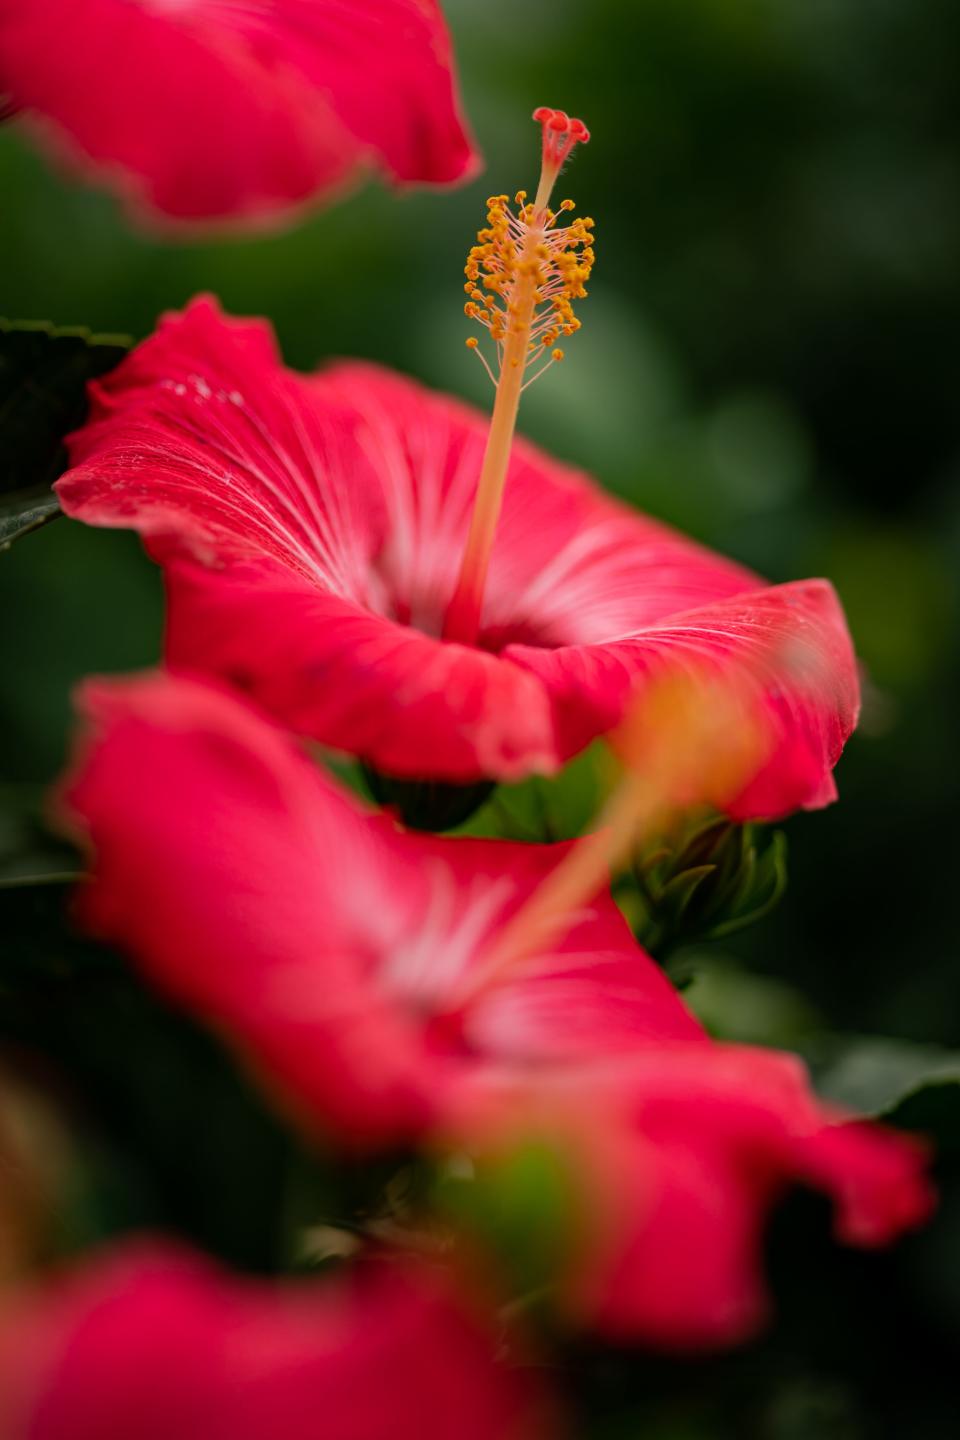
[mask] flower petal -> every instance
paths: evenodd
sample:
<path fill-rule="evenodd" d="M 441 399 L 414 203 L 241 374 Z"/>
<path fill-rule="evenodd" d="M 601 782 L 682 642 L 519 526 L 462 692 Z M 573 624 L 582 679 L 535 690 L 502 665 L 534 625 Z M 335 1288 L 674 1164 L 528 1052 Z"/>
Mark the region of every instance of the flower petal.
<path fill-rule="evenodd" d="M 746 1047 L 714 1045 L 699 1052 L 675 1049 L 647 1061 L 636 1076 L 631 1118 L 649 1167 L 642 1181 L 648 1205 L 625 1230 L 600 1302 L 602 1326 L 613 1332 L 632 1334 L 638 1324 L 661 1344 L 699 1345 L 734 1342 L 747 1337 L 764 1320 L 767 1304 L 763 1282 L 763 1244 L 766 1218 L 787 1185 L 812 1183 L 835 1199 L 839 1237 L 850 1244 L 885 1243 L 928 1218 L 933 1202 L 922 1148 L 912 1140 L 876 1126 L 842 1126 L 840 1117 L 817 1103 L 802 1065 L 794 1057 Z M 851 1193 L 862 1229 L 849 1225 Z M 659 1267 L 660 1285 L 654 1281 L 650 1266 Z"/>
<path fill-rule="evenodd" d="M 5 1437 L 38 1440 L 132 1440 L 311 1440 L 320 1431 L 330 1440 L 379 1440 L 387 1432 L 403 1440 L 430 1436 L 483 1440 L 494 1435 L 520 1439 L 540 1432 L 541 1398 L 530 1375 L 496 1364 L 494 1322 L 437 1271 L 409 1262 L 369 1267 L 344 1282 L 309 1281 L 296 1286 L 229 1276 L 202 1257 L 171 1243 L 140 1241 L 118 1246 L 54 1282 L 8 1299 L 0 1316 L 0 1422 Z"/>
<path fill-rule="evenodd" d="M 568 757 L 618 723 L 631 703 L 640 703 L 646 687 L 669 673 L 712 675 L 722 684 L 725 677 L 741 696 L 752 696 L 768 753 L 763 766 L 729 808 L 735 819 L 776 818 L 799 806 L 814 808 L 836 798 L 831 771 L 856 723 L 860 704 L 855 658 L 839 602 L 827 581 L 805 581 L 739 594 L 643 627 L 631 636 L 606 645 L 573 646 L 547 651 L 511 645 L 503 656 L 537 676 L 550 694 L 561 757 Z"/>
<path fill-rule="evenodd" d="M 555 461 L 522 438 L 514 445 L 485 596 L 482 644 L 496 650 L 509 640 L 527 636 L 540 646 L 606 643 L 651 621 L 758 585 L 757 576 L 603 494 L 585 475 Z M 488 417 L 466 405 L 371 364 L 343 363 L 315 376 L 312 386 L 328 407 L 341 404 L 361 418 L 358 439 L 382 485 L 389 518 L 381 566 L 400 604 L 414 620 L 438 631 L 456 582 L 489 426 Z"/>
<path fill-rule="evenodd" d="M 416 778 L 438 774 L 447 780 L 467 782 L 488 774 L 508 779 L 555 769 L 553 721 L 545 694 L 533 677 L 485 652 L 442 642 L 328 594 L 279 566 L 262 564 L 232 567 L 227 575 L 185 563 L 167 567 L 167 658 L 174 669 L 198 673 L 213 671 L 247 692 L 299 733 L 318 737 L 328 746 L 359 756 L 387 774 Z"/>
<path fill-rule="evenodd" d="M 385 513 L 373 475 L 353 463 L 352 417 L 332 409 L 321 413 L 301 379 L 283 368 L 269 327 L 261 322 L 228 320 L 211 297 L 200 297 L 181 315 L 166 315 L 154 335 L 132 352 L 102 383 L 91 387 L 92 421 L 70 439 L 74 467 L 56 485 L 64 511 L 93 524 L 133 528 L 150 541 L 158 558 L 187 554 L 220 566 L 237 559 L 275 560 L 319 586 L 363 602 L 370 559 L 382 541 Z"/>
<path fill-rule="evenodd" d="M 157 676 L 124 684 L 88 683 L 81 701 L 92 728 L 87 754 L 66 796 L 69 811 L 83 821 L 96 853 L 96 881 L 78 895 L 84 925 L 130 949 L 149 978 L 205 1021 L 239 1042 L 259 1069 L 273 1076 L 313 1121 L 353 1135 L 358 1143 L 423 1126 L 434 1107 L 423 1091 L 418 1036 L 399 1008 L 380 1003 L 364 976 L 365 956 L 410 926 L 424 901 L 423 883 L 306 758 L 289 747 L 281 734 L 223 693 Z"/>
<path fill-rule="evenodd" d="M 711 1043 L 647 1044 L 632 1057 L 556 1069 L 552 1083 L 542 1074 L 534 1086 L 504 1082 L 486 1119 L 493 1146 L 502 1146 L 505 1126 L 521 1139 L 533 1133 L 546 1138 L 567 1155 L 586 1210 L 579 1251 L 572 1263 L 565 1297 L 574 1318 L 618 1341 L 640 1341 L 660 1348 L 688 1350 L 737 1344 L 755 1333 L 769 1313 L 763 1265 L 766 1222 L 777 1200 L 794 1184 L 814 1185 L 834 1200 L 838 1240 L 855 1245 L 883 1245 L 927 1220 L 935 1200 L 926 1173 L 926 1152 L 916 1141 L 872 1124 L 854 1123 L 818 1102 L 796 1057 L 762 1049 Z"/>
<path fill-rule="evenodd" d="M 256 5 L 208 0 L 134 4 L 124 0 L 0 0 L 0 88 L 50 128 L 57 143 L 109 173 L 150 209 L 180 221 L 237 218 L 263 220 L 344 183 L 360 164 L 374 158 L 400 182 L 450 182 L 470 174 L 477 160 L 459 110 L 447 32 L 437 0 L 266 0 Z"/>

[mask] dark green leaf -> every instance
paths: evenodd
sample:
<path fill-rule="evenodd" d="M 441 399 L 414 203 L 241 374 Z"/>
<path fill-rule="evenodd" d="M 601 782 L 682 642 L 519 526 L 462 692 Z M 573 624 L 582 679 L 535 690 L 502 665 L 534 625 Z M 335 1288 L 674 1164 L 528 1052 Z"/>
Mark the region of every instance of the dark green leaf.
<path fill-rule="evenodd" d="M 82 327 L 57 328 L 46 322 L 13 322 L 0 318 L 0 549 L 56 517 L 60 510 L 51 487 L 67 466 L 64 438 L 84 420 L 87 413 L 87 383 L 117 366 L 131 343 L 125 337 L 92 334 Z"/>
<path fill-rule="evenodd" d="M 551 842 L 576 837 L 591 827 L 608 791 L 612 768 L 609 752 L 604 744 L 598 742 L 573 759 L 558 775 L 549 779 L 533 776 L 517 785 L 500 785 L 491 798 L 468 823 L 462 833 L 530 842 Z"/>
<path fill-rule="evenodd" d="M 826 1042 L 817 1072 L 818 1090 L 828 1098 L 862 1114 L 882 1118 L 898 1126 L 930 1134 L 940 1146 L 960 1147 L 960 1054 L 944 1048 L 884 1038 L 845 1037 Z"/>
<path fill-rule="evenodd" d="M 670 978 L 686 980 L 685 1001 L 713 1035 L 726 1041 L 790 1049 L 804 1049 L 812 1036 L 822 1031 L 822 1020 L 803 995 L 788 983 L 770 976 L 750 973 L 729 956 L 687 948 L 666 966 Z"/>
<path fill-rule="evenodd" d="M 50 830 L 43 816 L 44 794 L 42 787 L 9 785 L 0 787 L 0 889 L 7 887 L 53 883 L 69 877 L 77 878 L 82 867 L 75 849 Z"/>

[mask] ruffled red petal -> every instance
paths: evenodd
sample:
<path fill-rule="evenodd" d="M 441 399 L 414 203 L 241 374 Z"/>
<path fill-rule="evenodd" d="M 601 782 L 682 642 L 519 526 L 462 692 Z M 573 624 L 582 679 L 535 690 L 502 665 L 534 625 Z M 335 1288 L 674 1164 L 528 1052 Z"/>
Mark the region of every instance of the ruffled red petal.
<path fill-rule="evenodd" d="M 640 703 L 647 686 L 673 673 L 730 682 L 742 703 L 753 703 L 767 753 L 762 767 L 727 808 L 738 819 L 775 818 L 799 807 L 816 808 L 836 798 L 832 772 L 859 717 L 859 688 L 856 660 L 842 610 L 832 585 L 822 579 L 744 592 L 645 626 L 630 636 L 604 645 L 564 647 L 549 651 L 511 645 L 503 656 L 539 678 L 550 697 L 559 753 L 566 759 L 617 724 L 631 702 Z"/>
<path fill-rule="evenodd" d="M 852 1245 L 883 1245 L 927 1219 L 934 1203 L 921 1144 L 876 1125 L 854 1122 L 817 1102 L 801 1063 L 793 1056 L 731 1044 L 646 1044 L 631 1059 L 557 1070 L 552 1084 L 542 1075 L 534 1087 L 505 1083 L 494 1099 L 492 1135 L 499 1146 L 504 1125 L 547 1135 L 571 1161 L 571 1171 L 587 1212 L 578 1256 L 571 1266 L 567 1302 L 578 1322 L 596 1326 L 612 1339 L 671 1349 L 702 1349 L 739 1343 L 758 1331 L 770 1310 L 764 1277 L 764 1241 L 767 1218 L 786 1189 L 800 1183 L 818 1188 L 834 1201 L 837 1239 Z"/>

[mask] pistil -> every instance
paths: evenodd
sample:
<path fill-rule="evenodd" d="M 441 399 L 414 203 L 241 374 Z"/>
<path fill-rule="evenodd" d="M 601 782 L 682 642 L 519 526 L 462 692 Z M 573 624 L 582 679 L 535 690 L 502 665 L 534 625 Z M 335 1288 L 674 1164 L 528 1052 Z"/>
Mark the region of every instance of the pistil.
<path fill-rule="evenodd" d="M 467 316 L 487 328 L 496 346 L 494 368 L 480 355 L 496 387 L 494 408 L 457 585 L 444 619 L 443 638 L 466 644 L 475 643 L 480 630 L 484 594 L 495 535 L 502 505 L 521 394 L 528 383 L 564 356 L 555 341 L 580 327 L 572 311 L 572 300 L 586 295 L 585 284 L 593 265 L 592 220 L 586 219 L 558 226 L 557 220 L 574 208 L 572 201 L 564 201 L 556 212 L 548 208 L 560 169 L 576 144 L 589 140 L 585 125 L 562 112 L 543 107 L 533 114 L 543 128 L 542 170 L 536 196 L 531 204 L 523 190 L 516 195 L 517 212 L 510 209 L 507 196 L 493 196 L 488 202 L 488 226 L 480 231 L 466 265 Z M 532 377 L 528 368 L 535 362 L 544 362 Z M 467 346 L 478 351 L 477 337 L 469 338 Z"/>

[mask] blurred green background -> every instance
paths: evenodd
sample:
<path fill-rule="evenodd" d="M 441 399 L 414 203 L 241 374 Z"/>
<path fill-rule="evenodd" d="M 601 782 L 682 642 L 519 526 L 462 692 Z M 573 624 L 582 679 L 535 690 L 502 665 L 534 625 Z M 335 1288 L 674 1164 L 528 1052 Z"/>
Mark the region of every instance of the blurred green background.
<path fill-rule="evenodd" d="M 837 773 L 842 802 L 830 811 L 789 821 L 790 891 L 775 915 L 709 958 L 693 995 L 718 1030 L 734 1037 L 795 1044 L 816 1056 L 824 1036 L 878 1035 L 960 1048 L 960 970 L 956 942 L 960 497 L 960 5 L 947 0 L 448 0 L 468 108 L 486 158 L 487 172 L 465 191 L 397 196 L 373 186 L 282 236 L 172 247 L 130 230 L 113 200 L 59 175 L 14 123 L 0 128 L 0 314 L 144 335 L 160 312 L 210 288 L 234 311 L 271 317 L 290 363 L 307 368 L 335 354 L 373 357 L 486 405 L 489 384 L 463 344 L 462 262 L 489 193 L 529 186 L 536 176 L 535 104 L 559 105 L 587 120 L 594 137 L 565 176 L 564 188 L 597 223 L 598 266 L 567 361 L 530 392 L 520 424 L 557 456 L 583 466 L 610 488 L 777 580 L 824 573 L 838 585 L 865 668 L 864 721 Z M 703 1367 L 699 1410 L 686 1380 L 643 1374 L 659 1408 L 644 1414 L 642 1435 L 669 1440 L 724 1434 L 769 1437 L 957 1434 L 949 1387 L 938 1388 L 960 1318 L 960 1218 L 946 1206 L 938 1226 L 895 1260 L 851 1278 L 855 1321 L 872 1338 L 840 1362 L 843 1302 L 815 1289 L 863 1262 L 838 1261 L 782 1281 L 794 1301 L 777 1339 L 721 1369 Z M 0 556 L 0 781 L 9 800 L 55 775 L 64 752 L 70 687 L 85 673 L 148 665 L 158 656 L 161 616 L 158 578 L 130 536 L 87 531 L 62 519 Z M 623 1377 L 585 1358 L 582 1376 L 599 1435 L 641 1434 L 617 1413 Z M 898 1357 L 916 1376 L 912 1410 L 876 1397 L 869 1377 Z M 811 1296 L 833 1316 L 836 1346 L 818 1361 Z"/>

